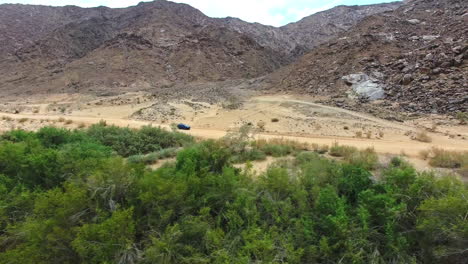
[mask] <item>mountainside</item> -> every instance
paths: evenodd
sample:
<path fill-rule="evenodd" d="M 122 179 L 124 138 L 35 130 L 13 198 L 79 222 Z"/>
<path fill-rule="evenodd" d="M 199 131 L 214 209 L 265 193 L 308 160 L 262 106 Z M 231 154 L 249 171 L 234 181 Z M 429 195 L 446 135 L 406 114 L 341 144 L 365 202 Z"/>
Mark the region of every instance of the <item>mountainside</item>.
<path fill-rule="evenodd" d="M 289 24 L 279 28 L 262 25 L 258 23 L 248 23 L 236 18 L 230 18 L 222 19 L 225 24 L 230 28 L 250 36 L 263 46 L 268 47 L 283 54 L 290 59 L 294 59 L 316 46 L 329 40 L 346 31 L 367 16 L 393 10 L 401 6 L 402 2 L 387 3 L 371 5 L 355 6 L 339 6 L 308 16 L 297 22 Z"/>
<path fill-rule="evenodd" d="M 394 11 L 372 16 L 365 19 L 349 31 L 311 51 L 296 62 L 270 76 L 271 85 L 278 90 L 324 95 L 333 95 L 344 98 L 348 92 L 365 101 L 369 99 L 387 99 L 393 104 L 383 104 L 390 109 L 414 112 L 437 113 L 453 113 L 468 110 L 468 68 L 467 64 L 468 50 L 467 38 L 468 34 L 468 2 L 461 0 L 414 0 Z M 345 100 L 337 99 L 337 105 L 343 106 Z"/>
<path fill-rule="evenodd" d="M 31 45 L 17 50 L 0 64 L 0 68 L 4 73 L 1 78 L 2 90 L 18 93 L 25 92 L 89 91 L 108 88 L 141 89 L 172 85 L 179 82 L 212 81 L 256 77 L 273 71 L 285 63 L 283 58 L 268 48 L 261 46 L 248 36 L 228 29 L 190 6 L 160 0 L 120 10 L 108 16 L 94 16 L 87 19 L 77 20 L 55 29 L 45 35 Z"/>
<path fill-rule="evenodd" d="M 102 17 L 102 18 L 111 17 L 120 13 L 120 9 L 111 9 L 106 7 L 90 8 L 82 8 L 74 6 L 56 7 L 10 4 L 0 5 L 0 57 L 13 52 L 18 49 L 30 46 L 36 41 L 55 30 L 73 22 L 78 22 L 93 18 Z"/>
<path fill-rule="evenodd" d="M 298 22 L 281 28 L 269 27 L 257 23 L 251 24 L 233 18 L 220 19 L 207 17 L 199 11 L 187 5 L 158 0 L 123 9 L 113 9 L 102 7 L 86 9 L 72 6 L 52 7 L 17 5 L 0 5 L 0 23 L 6 26 L 0 27 L 0 41 L 2 45 L 0 52 L 0 88 L 3 93 L 24 94 L 40 92 L 84 92 L 111 89 L 116 91 L 153 89 L 183 83 L 221 81 L 229 79 L 247 79 L 271 73 L 311 48 L 348 28 L 367 15 L 396 8 L 400 3 L 358 7 L 340 7 L 313 15 Z"/>

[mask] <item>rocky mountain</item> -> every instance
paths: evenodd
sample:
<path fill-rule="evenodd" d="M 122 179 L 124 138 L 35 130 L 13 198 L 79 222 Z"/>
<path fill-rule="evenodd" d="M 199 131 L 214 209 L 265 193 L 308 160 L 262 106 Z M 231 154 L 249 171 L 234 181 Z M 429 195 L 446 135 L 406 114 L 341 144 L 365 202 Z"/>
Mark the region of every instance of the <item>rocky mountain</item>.
<path fill-rule="evenodd" d="M 233 18 L 220 19 L 207 17 L 198 10 L 184 4 L 178 4 L 163 0 L 158 0 L 123 9 L 95 8 L 30 6 L 26 5 L 0 5 L 0 71 L 0 88 L 2 92 L 19 94 L 41 92 L 84 92 L 111 89 L 118 91 L 166 87 L 181 83 L 222 81 L 228 79 L 247 79 L 268 74 L 289 63 L 295 58 L 316 45 L 346 30 L 367 15 L 395 9 L 400 3 L 358 7 L 339 7 L 313 15 L 298 22 L 279 28 L 249 23 Z"/>
<path fill-rule="evenodd" d="M 222 21 L 230 28 L 240 32 L 245 33 L 253 38 L 260 44 L 281 53 L 292 60 L 302 55 L 316 46 L 329 40 L 348 30 L 364 18 L 371 15 L 394 10 L 402 5 L 404 2 L 395 2 L 382 4 L 355 6 L 338 6 L 306 17 L 297 22 L 289 24 L 279 28 L 266 26 L 256 23 L 248 23 L 236 18 L 227 18 Z"/>
<path fill-rule="evenodd" d="M 358 97 L 361 102 L 376 99 L 387 99 L 381 104 L 390 110 L 425 113 L 454 113 L 458 111 L 468 112 L 468 67 L 467 63 L 468 53 L 468 2 L 463 0 L 412 0 L 396 10 L 367 17 L 354 27 L 336 38 L 314 49 L 294 63 L 270 75 L 267 86 L 276 90 L 322 95 L 333 95 L 338 98 L 332 101 L 340 106 L 346 106 L 346 98 L 350 96 Z M 358 104 L 357 108 L 364 108 Z"/>
<path fill-rule="evenodd" d="M 47 32 L 32 44 L 18 49 L 4 58 L 0 65 L 3 74 L 0 78 L 1 90 L 18 93 L 51 92 L 64 91 L 81 92 L 103 90 L 110 88 L 120 90 L 156 88 L 186 82 L 218 81 L 226 79 L 241 79 L 255 77 L 271 72 L 285 64 L 284 59 L 269 48 L 260 45 L 248 36 L 225 27 L 216 20 L 206 16 L 188 5 L 159 0 L 154 2 L 141 3 L 137 6 L 113 11 L 108 15 L 91 15 L 102 8 L 85 11 L 89 13 L 86 19 L 79 19 Z"/>
<path fill-rule="evenodd" d="M 55 7 L 13 4 L 0 5 L 0 56 L 5 54 L 12 53 L 17 50 L 29 46 L 51 32 L 70 23 L 84 21 L 92 18 L 99 17 L 105 18 L 114 16 L 121 12 L 119 9 L 111 9 L 106 7 L 90 8 L 82 8 L 74 6 Z"/>

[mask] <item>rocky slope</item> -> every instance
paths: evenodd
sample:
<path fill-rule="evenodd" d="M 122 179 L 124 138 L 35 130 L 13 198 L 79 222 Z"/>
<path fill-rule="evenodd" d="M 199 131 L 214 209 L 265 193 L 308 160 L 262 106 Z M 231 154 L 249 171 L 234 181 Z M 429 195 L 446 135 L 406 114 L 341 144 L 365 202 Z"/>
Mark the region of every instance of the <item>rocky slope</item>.
<path fill-rule="evenodd" d="M 371 5 L 355 6 L 338 6 L 306 17 L 297 22 L 289 24 L 279 28 L 263 25 L 256 23 L 248 23 L 236 18 L 228 18 L 222 19 L 226 26 L 236 31 L 249 35 L 260 44 L 283 54 L 288 58 L 293 60 L 316 46 L 329 40 L 348 30 L 364 18 L 371 15 L 394 10 L 402 5 L 403 2 L 388 3 Z"/>
<path fill-rule="evenodd" d="M 31 92 L 83 92 L 109 89 L 124 90 L 131 90 L 155 88 L 187 82 L 219 81 L 226 79 L 250 78 L 266 74 L 285 64 L 284 59 L 269 48 L 263 47 L 246 35 L 228 29 L 214 19 L 207 17 L 199 11 L 187 5 L 160 0 L 149 3 L 142 3 L 137 6 L 120 10 L 108 16 L 93 16 L 86 19 L 74 21 L 47 33 L 33 44 L 17 50 L 11 56 L 5 56 L 0 65 L 3 74 L 0 78 L 2 92 L 13 92 L 19 94 Z"/>
<path fill-rule="evenodd" d="M 463 0 L 413 0 L 394 11 L 371 16 L 365 19 L 349 31 L 311 51 L 296 62 L 269 76 L 269 86 L 279 90 L 321 95 L 336 95 L 335 103 L 340 106 L 346 106 L 346 93 L 359 97 L 361 102 L 371 99 L 387 99 L 381 104 L 390 110 L 425 113 L 454 113 L 458 111 L 468 112 L 468 67 L 467 63 L 468 53 L 468 2 Z M 357 108 L 364 109 L 358 103 Z"/>
<path fill-rule="evenodd" d="M 0 5 L 0 56 L 13 53 L 14 51 L 31 45 L 36 41 L 55 30 L 73 22 L 79 22 L 98 17 L 107 18 L 114 16 L 120 13 L 120 9 L 112 9 L 104 7 L 92 8 L 80 8 L 75 6 L 55 7 L 28 5 L 12 4 Z"/>
<path fill-rule="evenodd" d="M 17 95 L 40 92 L 84 92 L 110 89 L 118 91 L 161 88 L 183 83 L 220 81 L 232 79 L 245 79 L 261 76 L 272 72 L 316 45 L 334 36 L 350 27 L 367 15 L 396 8 L 400 3 L 358 7 L 339 7 L 313 15 L 296 23 L 280 28 L 248 23 L 234 18 L 221 19 L 209 18 L 199 11 L 187 5 L 158 0 L 123 9 L 113 9 L 102 7 L 86 9 L 72 6 L 56 7 L 17 5 L 0 5 L 0 92 Z"/>

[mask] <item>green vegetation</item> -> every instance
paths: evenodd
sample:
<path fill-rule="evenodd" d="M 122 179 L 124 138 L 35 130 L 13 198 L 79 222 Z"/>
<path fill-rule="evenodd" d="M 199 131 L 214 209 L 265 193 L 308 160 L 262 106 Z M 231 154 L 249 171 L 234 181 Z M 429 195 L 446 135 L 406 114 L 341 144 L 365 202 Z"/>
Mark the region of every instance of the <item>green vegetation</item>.
<path fill-rule="evenodd" d="M 304 146 L 293 142 L 236 140 L 250 137 L 248 133 L 233 135 L 219 141 L 205 141 L 195 144 L 190 136 L 149 127 L 135 130 L 98 124 L 87 129 L 73 131 L 55 128 L 44 128 L 36 132 L 12 131 L 0 137 L 0 263 L 16 264 L 77 263 L 446 263 L 463 263 L 467 258 L 468 222 L 468 187 L 450 176 L 438 178 L 428 173 L 419 173 L 401 159 L 394 158 L 388 167 L 381 169 L 382 180 L 375 181 L 368 170 L 375 154 L 374 150 L 358 151 L 335 145 L 329 152 L 343 157 L 343 161 L 328 160 L 312 150 L 303 152 Z M 295 159 L 270 168 L 256 180 L 248 169 L 243 171 L 232 167 L 233 156 L 262 149 L 269 150 L 272 154 L 294 152 Z M 176 162 L 154 171 L 145 168 L 142 161 L 129 162 L 137 155 L 164 157 L 173 155 L 178 150 Z"/>

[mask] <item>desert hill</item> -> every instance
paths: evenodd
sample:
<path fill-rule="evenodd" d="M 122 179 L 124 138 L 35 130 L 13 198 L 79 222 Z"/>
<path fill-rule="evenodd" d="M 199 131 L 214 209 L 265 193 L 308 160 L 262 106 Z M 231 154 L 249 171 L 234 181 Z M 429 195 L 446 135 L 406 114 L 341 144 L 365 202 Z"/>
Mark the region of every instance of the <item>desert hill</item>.
<path fill-rule="evenodd" d="M 247 23 L 233 18 L 217 19 L 208 17 L 188 5 L 159 0 L 123 9 L 63 7 L 50 7 L 15 5 L 0 5 L 0 20 L 9 26 L 1 28 L 3 48 L 0 52 L 0 69 L 3 73 L 0 79 L 0 89 L 3 94 L 18 95 L 41 93 L 74 92 L 93 92 L 110 90 L 114 92 L 155 89 L 186 83 L 198 83 L 258 77 L 275 71 L 314 46 L 344 31 L 367 15 L 395 9 L 400 3 L 358 7 L 339 7 L 313 15 L 296 23 L 279 28 Z"/>
<path fill-rule="evenodd" d="M 314 49 L 294 63 L 272 74 L 268 87 L 273 86 L 278 90 L 320 95 L 333 95 L 341 99 L 334 100 L 335 104 L 343 107 L 346 103 L 347 93 L 353 94 L 363 101 L 370 99 L 388 99 L 382 104 L 390 110 L 426 113 L 445 113 L 466 112 L 468 105 L 468 83 L 467 79 L 468 35 L 468 2 L 455 0 L 414 0 L 393 11 L 367 17 L 356 26 L 332 40 Z"/>

